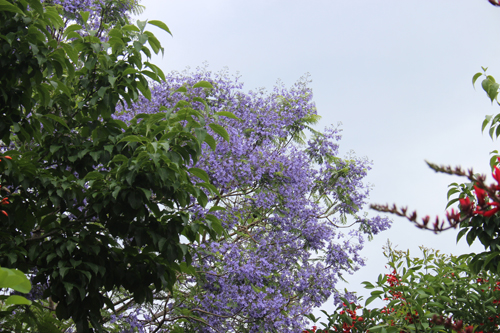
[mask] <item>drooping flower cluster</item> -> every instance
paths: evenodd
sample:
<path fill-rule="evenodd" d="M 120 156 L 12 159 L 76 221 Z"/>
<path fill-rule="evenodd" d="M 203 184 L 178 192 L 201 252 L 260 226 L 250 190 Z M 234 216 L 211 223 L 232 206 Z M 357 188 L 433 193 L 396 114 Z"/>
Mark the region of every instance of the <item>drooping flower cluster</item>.
<path fill-rule="evenodd" d="M 370 190 L 363 182 L 371 163 L 352 154 L 344 158 L 338 156 L 339 128 L 327 128 L 323 133 L 313 132 L 305 144 L 298 144 L 304 139 L 303 132 L 318 119 L 306 76 L 289 90 L 279 83 L 271 92 L 261 90 L 244 93 L 238 77 L 232 78 L 225 72 L 214 74 L 202 68 L 193 73 L 171 73 L 164 84 L 154 87 L 151 102 L 145 99 L 116 114 L 121 120 L 128 121 L 137 113 L 156 113 L 161 105 L 171 109 L 181 98 L 195 101 L 196 96 L 209 97 L 209 105 L 199 104 L 199 109 L 207 114 L 229 110 L 241 120 L 218 116 L 218 124 L 227 129 L 231 142 L 224 141 L 216 132 L 210 132 L 217 141 L 216 152 L 205 149 L 205 153 L 195 166 L 206 171 L 221 195 L 209 198 L 209 204 L 205 209 L 193 201 L 189 209 L 197 218 L 202 219 L 209 210 L 218 207 L 226 209 L 214 212 L 222 221 L 227 234 L 219 239 L 205 237 L 189 245 L 195 253 L 192 264 L 195 271 L 180 277 L 174 294 L 161 295 L 163 306 L 154 305 L 150 308 L 152 320 L 145 326 L 156 327 L 161 322 L 165 331 L 169 331 L 173 325 L 195 326 L 201 332 L 251 332 L 268 331 L 289 332 L 303 327 L 304 315 L 323 303 L 334 293 L 339 274 L 356 270 L 364 262 L 359 254 L 365 237 L 387 229 L 391 222 L 386 218 L 361 214 Z M 187 87 L 204 80 L 211 83 L 215 88 L 208 92 L 201 88 L 189 90 L 185 95 L 175 91 L 181 86 Z M 178 318 L 188 319 L 188 323 L 177 323 Z M 351 225 L 360 225 L 358 230 L 352 229 Z"/>
<path fill-rule="evenodd" d="M 86 22 L 88 30 L 93 30 L 101 33 L 105 29 L 104 25 L 107 24 L 113 25 L 118 24 L 125 24 L 130 18 L 130 13 L 135 11 L 139 8 L 137 0 L 68 0 L 45 0 L 44 2 L 61 6 L 63 10 L 63 14 L 65 19 L 70 22 L 73 21 L 79 24 L 82 24 L 81 15 L 84 12 L 88 12 L 89 16 L 87 22 Z M 87 33 L 81 32 L 83 34 Z"/>

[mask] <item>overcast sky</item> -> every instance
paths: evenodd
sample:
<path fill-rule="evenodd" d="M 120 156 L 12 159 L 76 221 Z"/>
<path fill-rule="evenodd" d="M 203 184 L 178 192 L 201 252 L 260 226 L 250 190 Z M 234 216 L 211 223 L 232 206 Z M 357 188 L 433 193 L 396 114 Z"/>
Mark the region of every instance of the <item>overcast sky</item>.
<path fill-rule="evenodd" d="M 370 199 L 372 203 L 394 203 L 417 210 L 420 215 L 444 216 L 448 183 L 465 180 L 434 172 L 425 165 L 425 159 L 440 164 L 460 165 L 489 175 L 489 152 L 499 147 L 480 128 L 484 115 L 500 113 L 500 108 L 490 103 L 479 84 L 474 91 L 471 77 L 484 66 L 489 68 L 488 72 L 500 80 L 500 7 L 493 7 L 485 0 L 371 1 L 349 0 L 310 1 L 236 0 L 142 0 L 145 9 L 140 19 L 160 19 L 170 27 L 173 37 L 151 27 L 165 48 L 165 57 L 153 59 L 165 72 L 200 66 L 206 61 L 212 71 L 218 71 L 227 66 L 230 73 L 239 72 L 247 90 L 263 87 L 271 89 L 279 78 L 289 87 L 307 72 L 311 74 L 314 100 L 322 119 L 317 129 L 342 121 L 343 139 L 340 144 L 343 152 L 354 150 L 358 156 L 366 156 L 375 162 L 367 180 L 375 186 Z M 386 273 L 382 247 L 388 239 L 399 248 L 417 255 L 419 244 L 457 255 L 483 249 L 479 244 L 470 249 L 463 240 L 456 246 L 456 231 L 450 231 L 439 235 L 419 230 L 403 219 L 395 217 L 392 229 L 377 236 L 363 251 L 368 264 L 349 279 L 348 288 L 367 296 L 359 282 L 367 280 L 374 282 L 379 273 Z M 324 309 L 333 310 L 331 304 L 325 304 Z"/>

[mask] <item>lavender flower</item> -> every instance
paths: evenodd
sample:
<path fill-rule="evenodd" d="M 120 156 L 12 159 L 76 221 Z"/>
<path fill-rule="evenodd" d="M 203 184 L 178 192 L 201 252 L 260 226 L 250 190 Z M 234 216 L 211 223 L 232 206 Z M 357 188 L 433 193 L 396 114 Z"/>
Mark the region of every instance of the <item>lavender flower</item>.
<path fill-rule="evenodd" d="M 207 127 L 210 133 L 217 141 L 217 149 L 213 151 L 204 145 L 204 154 L 196 166 L 205 170 L 222 195 L 211 199 L 206 209 L 193 202 L 190 209 L 193 219 L 203 219 L 212 205 L 223 206 L 226 210 L 213 213 L 222 220 L 228 236 L 217 239 L 205 238 L 189 245 L 194 253 L 193 264 L 196 274 L 180 276 L 174 293 L 166 297 L 164 293 L 158 295 L 159 302 L 147 308 L 153 319 L 144 321 L 147 327 L 169 330 L 176 326 L 203 332 L 251 332 L 274 331 L 281 332 L 300 331 L 305 322 L 304 316 L 314 307 L 319 307 L 332 295 L 336 294 L 335 286 L 340 274 L 352 272 L 365 263 L 359 254 L 365 238 L 387 229 L 391 224 L 387 218 L 361 215 L 371 189 L 363 180 L 371 166 L 370 160 L 350 154 L 344 158 L 339 156 L 340 128 L 330 127 L 320 133 L 314 130 L 305 144 L 297 144 L 305 137 L 300 134 L 318 119 L 307 76 L 290 88 L 279 84 L 271 91 L 260 90 L 244 93 L 238 77 L 230 77 L 227 71 L 212 73 L 203 67 L 194 72 L 170 73 L 163 85 L 153 86 L 152 100 L 142 99 L 128 108 L 118 110 L 116 117 L 127 122 L 137 113 L 156 113 L 161 105 L 172 109 L 179 100 L 192 101 L 195 96 L 209 99 L 209 111 L 200 102 L 199 111 L 207 112 L 206 123 L 217 122 L 227 130 L 231 139 L 230 144 L 220 138 Z M 181 86 L 189 87 L 201 80 L 210 81 L 214 90 L 192 89 L 185 94 L 174 92 Z M 233 112 L 241 121 L 227 118 L 210 116 L 221 110 Z M 358 229 L 348 227 L 358 225 Z"/>

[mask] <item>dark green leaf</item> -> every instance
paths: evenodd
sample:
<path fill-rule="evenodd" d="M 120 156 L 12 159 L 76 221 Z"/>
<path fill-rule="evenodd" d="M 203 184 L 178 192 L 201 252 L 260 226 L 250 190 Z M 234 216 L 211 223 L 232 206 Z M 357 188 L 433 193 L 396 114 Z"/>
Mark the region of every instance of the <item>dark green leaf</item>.
<path fill-rule="evenodd" d="M 22 15 L 25 16 L 24 12 L 19 8 L 16 6 L 5 0 L 0 0 L 0 11 L 5 11 L 14 12 Z"/>
<path fill-rule="evenodd" d="M 60 117 L 56 116 L 52 114 L 46 114 L 42 115 L 53 120 L 59 123 L 69 130 L 69 128 L 65 121 Z"/>
<path fill-rule="evenodd" d="M 190 168 L 189 171 L 190 173 L 199 178 L 205 181 L 205 182 L 209 182 L 209 178 L 207 172 L 203 170 L 198 168 Z"/>
<path fill-rule="evenodd" d="M 228 142 L 230 141 L 229 136 L 229 135 L 225 129 L 220 125 L 212 123 L 209 126 L 214 132 L 218 134 L 224 139 Z M 207 134 L 207 139 L 206 137 L 205 141 L 210 144 L 207 140 L 208 136 Z"/>

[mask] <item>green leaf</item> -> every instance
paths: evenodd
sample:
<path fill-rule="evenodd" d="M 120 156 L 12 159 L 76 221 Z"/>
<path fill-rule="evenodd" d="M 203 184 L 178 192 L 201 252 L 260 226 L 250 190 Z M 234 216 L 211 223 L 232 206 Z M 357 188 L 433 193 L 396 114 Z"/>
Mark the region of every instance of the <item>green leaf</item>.
<path fill-rule="evenodd" d="M 24 16 L 25 16 L 25 14 L 21 9 L 16 6 L 5 0 L 0 0 L 0 11 L 8 11 L 18 13 Z"/>
<path fill-rule="evenodd" d="M 151 32 L 147 31 L 143 32 L 148 36 L 148 41 L 155 54 L 158 54 L 161 49 L 163 52 L 163 47 L 162 49 L 161 44 L 155 36 Z"/>
<path fill-rule="evenodd" d="M 144 83 L 140 81 L 136 81 L 137 85 L 137 87 L 144 97 L 145 97 L 149 100 L 151 100 L 151 92 L 147 85 L 147 81 Z"/>
<path fill-rule="evenodd" d="M 29 293 L 31 289 L 31 283 L 24 274 L 20 271 L 16 269 L 11 269 L 0 267 L 0 288 L 10 288 L 22 293 Z"/>
<path fill-rule="evenodd" d="M 486 117 L 485 115 L 485 119 L 482 124 L 482 131 L 483 133 L 485 128 L 491 120 L 492 116 L 493 115 L 487 115 Z"/>
<path fill-rule="evenodd" d="M 59 123 L 69 130 L 71 130 L 70 129 L 64 120 L 60 117 L 56 116 L 52 114 L 45 114 L 42 116 L 44 116 L 53 120 Z"/>
<path fill-rule="evenodd" d="M 134 135 L 130 135 L 121 139 L 119 142 L 147 142 L 148 140 L 147 138 L 141 137 Z"/>
<path fill-rule="evenodd" d="M 165 31 L 171 35 L 173 35 L 172 34 L 167 26 L 164 22 L 157 20 L 150 20 L 146 23 L 148 23 L 152 25 L 156 26 Z"/>
<path fill-rule="evenodd" d="M 423 298 L 427 298 L 430 296 L 422 289 L 417 289 L 417 293 Z"/>
<path fill-rule="evenodd" d="M 369 297 L 366 301 L 365 303 L 365 307 L 375 300 L 376 299 L 380 298 L 379 297 L 378 295 L 376 295 Z"/>
<path fill-rule="evenodd" d="M 447 198 L 449 201 L 450 196 L 456 193 L 457 193 L 461 192 L 456 188 L 453 188 L 449 190 L 447 194 Z"/>
<path fill-rule="evenodd" d="M 140 31 L 143 31 L 147 23 L 146 19 L 145 21 L 143 21 L 137 20 L 137 26 L 139 27 Z"/>
<path fill-rule="evenodd" d="M 206 220 L 208 220 L 207 223 L 210 222 L 210 226 L 214 231 L 220 235 L 223 235 L 225 231 L 225 230 L 222 226 L 221 221 L 215 216 L 211 214 L 206 214 L 205 217 Z"/>
<path fill-rule="evenodd" d="M 457 198 L 450 200 L 446 206 L 447 209 L 449 207 L 460 200 L 460 198 Z"/>
<path fill-rule="evenodd" d="M 476 73 L 473 77 L 472 82 L 474 87 L 475 87 L 475 83 L 479 77 L 480 77 L 484 74 L 480 72 Z"/>
<path fill-rule="evenodd" d="M 81 11 L 83 12 L 80 12 L 80 15 L 83 22 L 85 24 L 87 23 L 89 18 L 90 12 L 85 11 Z"/>
<path fill-rule="evenodd" d="M 475 229 L 469 229 L 469 232 L 467 234 L 466 239 L 469 246 L 473 243 L 476 238 L 476 234 L 474 230 Z"/>
<path fill-rule="evenodd" d="M 213 88 L 212 84 L 208 83 L 210 82 L 205 81 L 201 81 L 193 85 L 193 88 L 199 88 L 199 87 L 211 89 Z"/>
<path fill-rule="evenodd" d="M 218 134 L 224 139 L 228 142 L 230 141 L 229 139 L 229 135 L 225 129 L 220 125 L 212 123 L 209 126 L 214 132 Z M 205 138 L 205 140 L 208 144 L 207 138 Z M 208 135 L 207 136 L 208 138 Z"/>
<path fill-rule="evenodd" d="M 198 203 L 203 207 L 207 207 L 206 206 L 208 203 L 208 198 L 204 192 L 202 191 L 201 190 L 197 198 Z"/>
<path fill-rule="evenodd" d="M 128 201 L 130 205 L 133 209 L 139 209 L 143 204 L 142 196 L 137 192 L 133 191 L 135 192 L 131 192 L 128 196 Z"/>
<path fill-rule="evenodd" d="M 429 302 L 428 301 L 427 306 L 432 306 L 437 307 L 441 309 L 445 309 L 447 307 L 443 304 L 438 302 Z"/>
<path fill-rule="evenodd" d="M 138 74 L 139 72 L 139 71 L 132 67 L 129 67 L 125 69 L 121 74 L 124 76 L 131 74 Z"/>
<path fill-rule="evenodd" d="M 194 167 L 189 169 L 189 172 L 195 176 L 203 180 L 208 183 L 209 183 L 209 179 L 208 175 L 204 170 L 197 168 Z"/>
<path fill-rule="evenodd" d="M 365 287 L 363 288 L 368 289 L 372 289 L 376 287 L 370 282 L 366 281 L 365 281 L 361 283 L 365 285 Z"/>
<path fill-rule="evenodd" d="M 489 254 L 484 263 L 485 268 L 489 263 L 490 262 L 494 259 L 498 257 L 500 253 L 499 251 L 496 251 Z"/>
<path fill-rule="evenodd" d="M 214 152 L 216 148 L 216 142 L 215 140 L 210 134 L 206 133 L 204 140 L 210 147 Z"/>
<path fill-rule="evenodd" d="M 83 29 L 84 28 L 80 25 L 78 24 L 74 24 L 69 26 L 64 30 L 63 36 L 66 37 L 67 37 L 69 33 Z"/>
<path fill-rule="evenodd" d="M 165 76 L 162 70 L 157 66 L 149 62 L 145 62 L 144 65 L 145 65 L 151 69 L 154 72 L 164 81 L 166 80 Z"/>
<path fill-rule="evenodd" d="M 459 241 L 463 236 L 464 235 L 466 234 L 468 230 L 467 228 L 463 228 L 457 235 L 457 239 L 456 242 L 458 243 Z"/>
<path fill-rule="evenodd" d="M 223 207 L 217 206 L 212 206 L 209 210 L 209 212 L 218 211 L 222 211 L 227 210 Z"/>
<path fill-rule="evenodd" d="M 32 303 L 31 301 L 22 296 L 16 295 L 12 295 L 8 297 L 5 302 L 6 305 L 31 305 Z"/>
<path fill-rule="evenodd" d="M 483 89 L 487 94 L 491 101 L 495 100 L 498 94 L 498 92 L 499 84 L 495 82 L 494 78 L 490 76 L 486 76 L 488 77 L 482 81 L 482 85 Z"/>
<path fill-rule="evenodd" d="M 98 171 L 91 171 L 93 172 L 89 172 L 84 178 L 86 180 L 95 180 L 102 179 L 105 177 Z"/>
<path fill-rule="evenodd" d="M 224 111 L 218 111 L 220 112 L 216 112 L 215 115 L 228 117 L 229 118 L 241 121 L 241 119 L 233 114 L 232 112 Z"/>

